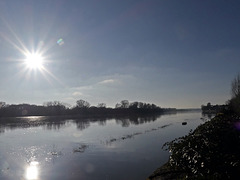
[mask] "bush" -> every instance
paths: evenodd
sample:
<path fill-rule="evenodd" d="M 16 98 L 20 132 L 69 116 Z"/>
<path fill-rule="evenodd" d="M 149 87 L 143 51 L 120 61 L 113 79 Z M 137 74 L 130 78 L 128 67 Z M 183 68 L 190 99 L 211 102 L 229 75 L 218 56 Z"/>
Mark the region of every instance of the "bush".
<path fill-rule="evenodd" d="M 191 178 L 207 178 L 205 177 L 214 178 L 231 178 L 236 177 L 239 171 L 240 167 L 240 133 L 234 125 L 240 122 L 238 116 L 231 116 L 219 115 L 210 121 L 204 124 L 199 126 L 195 131 L 191 132 L 187 136 L 176 139 L 170 143 L 166 143 L 165 146 L 172 153 L 169 160 L 170 166 L 174 169 L 183 170 Z"/>

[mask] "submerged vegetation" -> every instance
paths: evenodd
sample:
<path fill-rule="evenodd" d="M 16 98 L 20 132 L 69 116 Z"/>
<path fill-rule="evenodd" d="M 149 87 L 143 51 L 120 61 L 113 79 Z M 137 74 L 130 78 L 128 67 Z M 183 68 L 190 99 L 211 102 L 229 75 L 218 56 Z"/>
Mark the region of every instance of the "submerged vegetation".
<path fill-rule="evenodd" d="M 240 77 L 239 75 L 232 81 L 232 97 L 224 108 L 221 108 L 222 112 L 217 114 L 214 118 L 198 127 L 187 135 L 176 139 L 170 142 L 165 143 L 163 147 L 171 153 L 169 160 L 166 164 L 154 172 L 148 179 L 222 179 L 233 179 L 239 176 L 240 164 L 240 94 Z M 209 108 L 212 107 L 209 103 L 205 108 Z M 215 106 L 215 110 L 219 108 Z"/>

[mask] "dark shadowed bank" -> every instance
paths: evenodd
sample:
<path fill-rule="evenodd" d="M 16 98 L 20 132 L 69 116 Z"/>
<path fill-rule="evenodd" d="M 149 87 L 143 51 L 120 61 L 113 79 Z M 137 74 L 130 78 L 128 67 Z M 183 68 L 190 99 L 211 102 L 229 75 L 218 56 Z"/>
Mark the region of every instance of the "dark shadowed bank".
<path fill-rule="evenodd" d="M 198 127 L 192 132 L 190 132 L 187 136 L 181 137 L 176 139 L 171 142 L 165 144 L 164 146 L 171 154 L 168 162 L 164 165 L 158 169 L 150 176 L 149 176 L 148 180 L 168 179 L 235 179 L 239 176 L 240 166 L 240 116 L 236 114 L 229 113 L 219 114 L 210 121 Z"/>
<path fill-rule="evenodd" d="M 211 120 L 199 126 L 192 132 L 191 132 L 186 136 L 178 138 L 170 142 L 166 143 L 163 147 L 171 153 L 169 160 L 167 163 L 158 169 L 148 178 L 149 180 L 168 179 L 239 179 L 240 165 L 240 93 L 240 73 L 233 79 L 231 87 L 232 97 L 226 105 L 218 106 L 219 105 L 213 106 L 208 102 L 207 106 L 202 106 L 202 112 L 220 112 Z"/>

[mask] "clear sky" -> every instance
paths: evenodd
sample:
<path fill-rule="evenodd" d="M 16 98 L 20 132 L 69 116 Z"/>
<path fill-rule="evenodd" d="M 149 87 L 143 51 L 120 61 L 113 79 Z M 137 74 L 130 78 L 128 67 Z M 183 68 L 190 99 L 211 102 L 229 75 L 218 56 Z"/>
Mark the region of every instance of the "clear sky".
<path fill-rule="evenodd" d="M 162 107 L 172 107 L 181 108 L 198 107 L 209 102 L 213 104 L 224 104 L 230 97 L 230 89 L 231 81 L 240 71 L 240 1 L 212 0 L 202 0 L 196 1 L 186 0 L 75 0 L 0 0 L 0 101 L 4 101 L 8 104 L 28 103 L 33 104 L 43 104 L 43 102 L 55 100 L 75 105 L 76 100 L 83 99 L 94 105 L 103 102 L 112 107 L 121 100 L 138 101 L 153 103 Z M 44 62 L 40 68 L 29 68 L 25 61 L 27 53 L 41 54 Z"/>

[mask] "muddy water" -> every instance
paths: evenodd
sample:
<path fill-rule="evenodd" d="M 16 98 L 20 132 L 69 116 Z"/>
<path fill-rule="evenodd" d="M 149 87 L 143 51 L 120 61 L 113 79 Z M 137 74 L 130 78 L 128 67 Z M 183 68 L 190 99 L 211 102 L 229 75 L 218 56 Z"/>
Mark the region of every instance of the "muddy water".
<path fill-rule="evenodd" d="M 15 118 L 0 119 L 0 179 L 24 179 L 28 180 L 33 179 L 55 180 L 64 179 L 86 179 L 90 180 L 101 179 L 145 179 L 158 167 L 165 163 L 168 159 L 169 153 L 161 149 L 162 145 L 166 142 L 183 135 L 188 134 L 189 130 L 195 128 L 206 120 L 202 116 L 200 112 L 185 113 L 148 117 L 112 118 L 108 119 L 90 118 L 86 119 L 70 118 L 61 118 L 37 117 Z M 182 126 L 182 122 L 187 122 L 187 125 Z"/>

